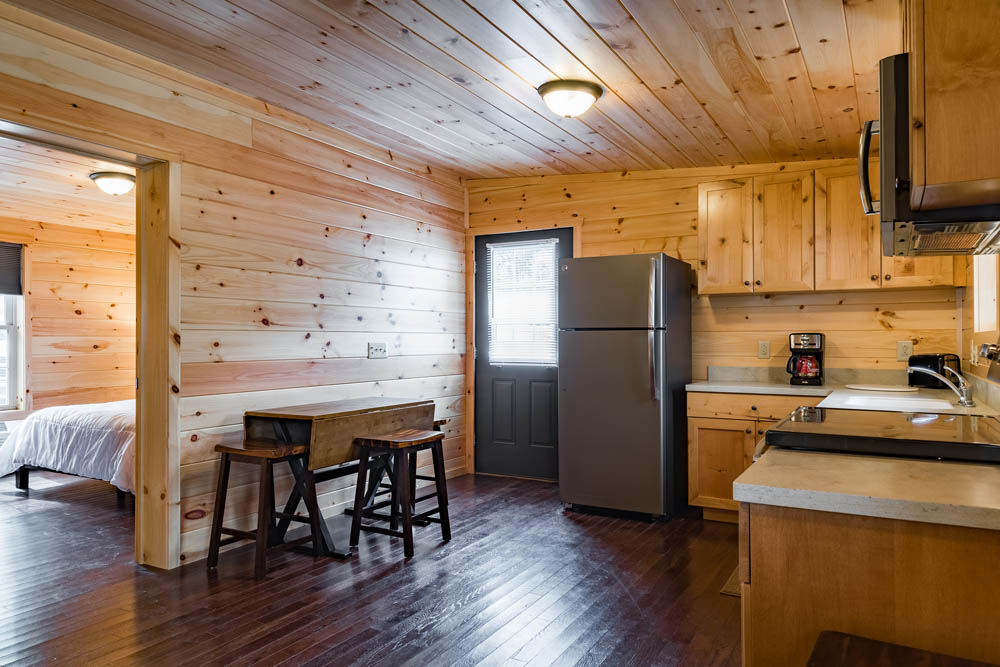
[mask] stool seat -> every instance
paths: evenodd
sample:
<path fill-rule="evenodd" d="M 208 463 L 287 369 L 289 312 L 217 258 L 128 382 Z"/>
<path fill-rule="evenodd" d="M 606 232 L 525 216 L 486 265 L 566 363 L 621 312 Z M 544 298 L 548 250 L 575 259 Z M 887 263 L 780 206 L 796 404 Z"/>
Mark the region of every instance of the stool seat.
<path fill-rule="evenodd" d="M 304 454 L 308 451 L 308 445 L 293 445 L 271 440 L 247 440 L 239 445 L 216 445 L 215 452 L 261 458 L 278 459 L 290 456 L 298 456 Z"/>
<path fill-rule="evenodd" d="M 415 429 L 403 429 L 387 434 L 363 436 L 355 439 L 356 444 L 365 446 L 392 449 L 399 449 L 423 445 L 443 439 L 444 433 L 440 431 Z"/>

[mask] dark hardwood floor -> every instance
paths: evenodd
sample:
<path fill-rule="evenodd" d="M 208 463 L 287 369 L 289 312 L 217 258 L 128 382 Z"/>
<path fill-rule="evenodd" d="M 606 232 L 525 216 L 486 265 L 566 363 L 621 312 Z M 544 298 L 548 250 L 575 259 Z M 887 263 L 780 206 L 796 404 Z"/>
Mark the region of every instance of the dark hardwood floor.
<path fill-rule="evenodd" d="M 512 479 L 467 476 L 450 481 L 453 540 L 442 545 L 438 526 L 416 528 L 416 558 L 404 563 L 401 540 L 364 533 L 357 556 L 349 561 L 319 560 L 291 553 L 274 556 L 267 580 L 254 582 L 251 546 L 224 553 L 213 577 L 200 562 L 168 573 L 147 570 L 132 564 L 132 511 L 117 508 L 114 490 L 107 484 L 60 475 L 35 473 L 29 495 L 15 491 L 13 477 L 0 479 L 0 664 L 85 664 L 200 665 L 233 663 L 271 665 L 739 665 L 739 600 L 718 593 L 737 562 L 737 527 L 687 518 L 657 523 L 562 511 L 556 485 Z M 346 544 L 346 516 L 330 519 L 335 541 Z"/>

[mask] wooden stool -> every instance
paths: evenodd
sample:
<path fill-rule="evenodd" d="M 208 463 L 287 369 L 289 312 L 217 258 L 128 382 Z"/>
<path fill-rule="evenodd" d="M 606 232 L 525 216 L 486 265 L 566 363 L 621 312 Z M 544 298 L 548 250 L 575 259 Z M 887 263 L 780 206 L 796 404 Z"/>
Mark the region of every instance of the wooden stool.
<path fill-rule="evenodd" d="M 413 557 L 413 543 L 412 526 L 415 521 L 422 521 L 440 523 L 443 541 L 449 541 L 451 536 L 447 502 L 446 480 L 442 448 L 443 432 L 414 429 L 404 429 L 389 434 L 360 437 L 355 440 L 360 449 L 360 455 L 350 542 L 351 548 L 358 545 L 361 530 L 404 538 L 404 557 Z M 373 493 L 366 493 L 367 475 L 372 456 L 392 457 L 392 487 L 391 512 L 389 516 L 374 514 L 380 503 L 365 508 L 366 499 L 372 497 Z M 425 449 L 431 449 L 434 468 L 434 477 L 416 475 L 416 454 Z M 417 479 L 435 481 L 435 492 L 416 498 L 415 487 Z M 415 513 L 415 504 L 433 497 L 437 498 L 438 507 L 419 513 Z M 364 517 L 390 520 L 390 528 L 361 523 Z M 396 530 L 396 518 L 401 515 L 402 531 Z"/>
<path fill-rule="evenodd" d="M 308 445 L 290 445 L 268 440 L 249 440 L 238 446 L 217 445 L 214 450 L 222 454 L 216 493 L 212 530 L 207 562 L 209 570 L 217 567 L 220 546 L 244 540 L 256 541 L 254 577 L 260 579 L 266 575 L 266 559 L 268 550 L 290 548 L 312 541 L 315 555 L 325 555 L 327 544 L 332 544 L 325 523 L 321 520 L 315 490 L 314 474 L 306 468 Z M 260 467 L 257 529 L 252 532 L 223 527 L 223 521 L 231 462 L 256 464 Z M 295 480 L 295 487 L 282 512 L 276 512 L 273 470 L 274 464 L 287 461 Z M 285 533 L 292 521 L 310 524 L 311 535 L 287 542 L 283 541 Z M 294 515 L 300 499 L 305 501 L 309 518 Z M 222 540 L 223 535 L 232 536 Z"/>

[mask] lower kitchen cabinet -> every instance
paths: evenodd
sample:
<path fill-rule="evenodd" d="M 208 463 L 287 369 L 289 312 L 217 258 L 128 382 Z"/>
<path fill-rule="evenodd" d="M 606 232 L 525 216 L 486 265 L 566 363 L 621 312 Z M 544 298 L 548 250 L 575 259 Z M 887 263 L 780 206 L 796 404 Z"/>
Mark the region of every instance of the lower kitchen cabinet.
<path fill-rule="evenodd" d="M 696 392 L 689 392 L 688 397 L 688 504 L 702 508 L 705 519 L 733 522 L 737 521 L 738 503 L 733 500 L 733 482 L 752 462 L 757 444 L 771 426 L 800 406 L 816 406 L 824 397 Z"/>
<path fill-rule="evenodd" d="M 756 421 L 713 418 L 688 418 L 689 446 L 689 503 L 704 508 L 735 511 L 739 505 L 732 499 L 732 482 L 751 462 L 756 441 L 757 425 Z"/>

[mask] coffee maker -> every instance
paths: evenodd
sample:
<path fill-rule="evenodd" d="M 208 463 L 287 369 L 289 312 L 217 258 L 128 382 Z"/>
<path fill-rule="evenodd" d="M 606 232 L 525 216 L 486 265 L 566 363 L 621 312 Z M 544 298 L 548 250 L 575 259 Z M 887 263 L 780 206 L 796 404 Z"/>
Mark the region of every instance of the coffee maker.
<path fill-rule="evenodd" d="M 823 385 L 823 360 L 824 334 L 818 333 L 791 333 L 789 337 L 789 346 L 791 354 L 785 370 L 791 375 L 790 384 L 795 385 Z"/>

